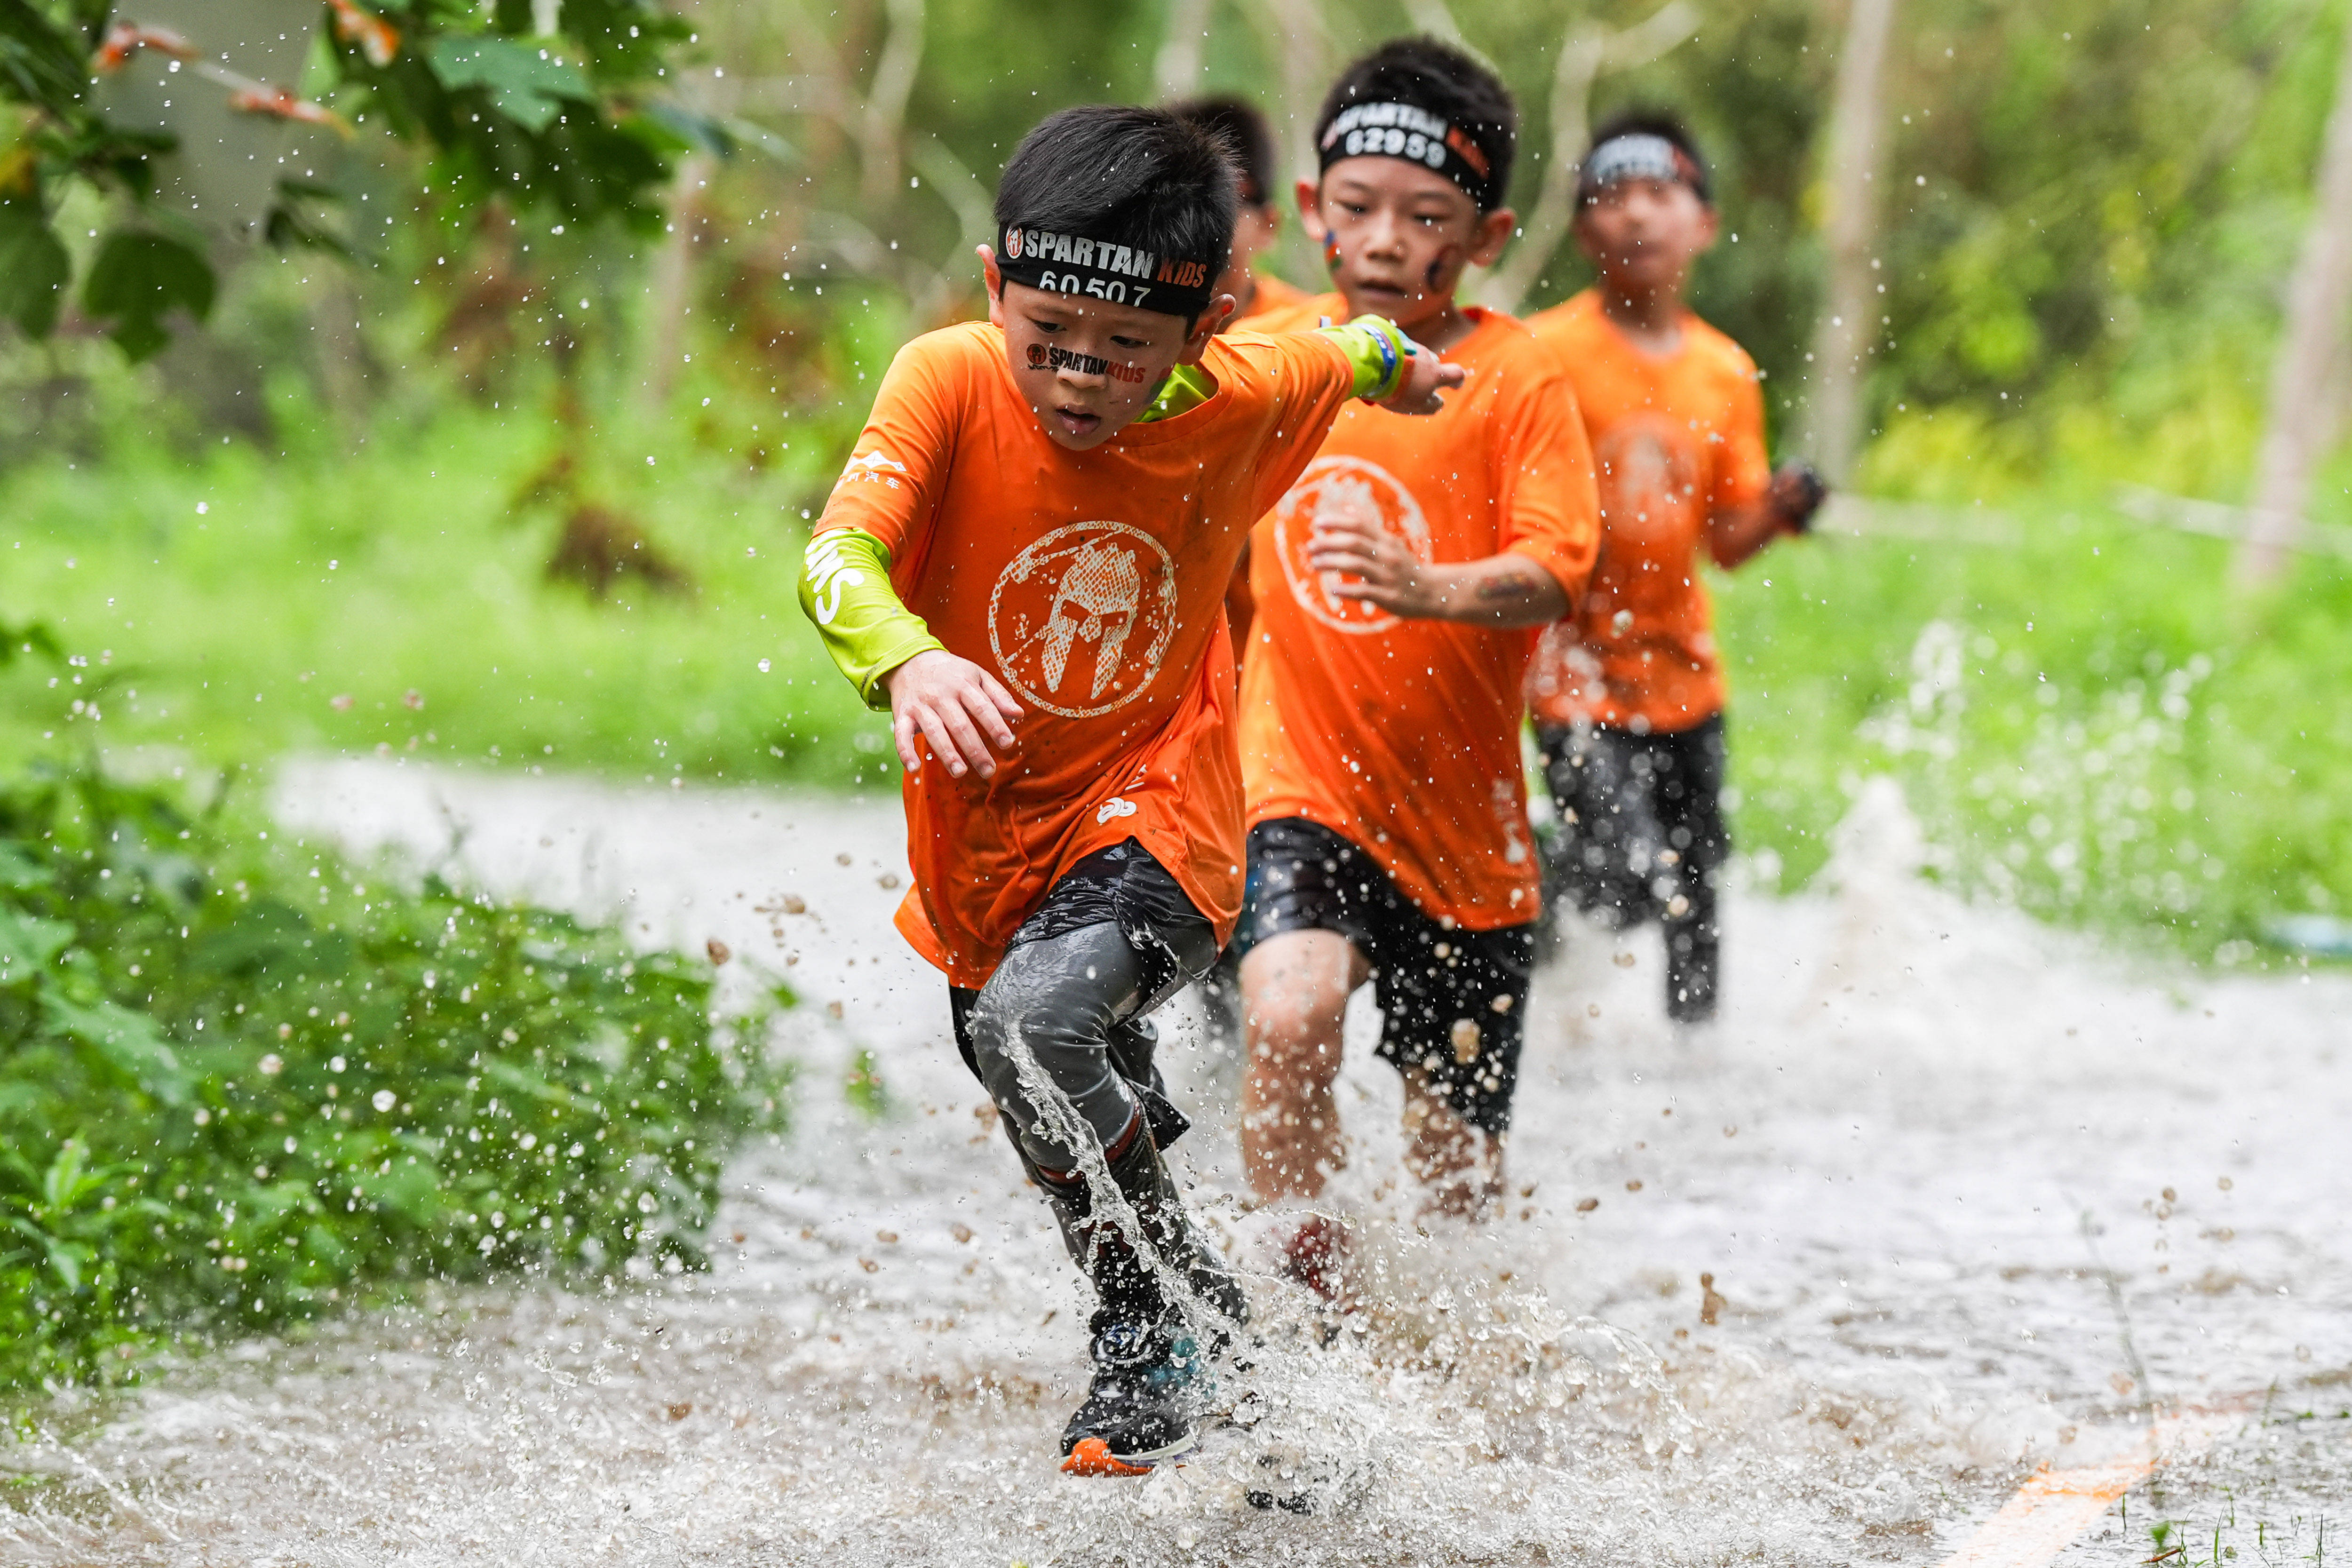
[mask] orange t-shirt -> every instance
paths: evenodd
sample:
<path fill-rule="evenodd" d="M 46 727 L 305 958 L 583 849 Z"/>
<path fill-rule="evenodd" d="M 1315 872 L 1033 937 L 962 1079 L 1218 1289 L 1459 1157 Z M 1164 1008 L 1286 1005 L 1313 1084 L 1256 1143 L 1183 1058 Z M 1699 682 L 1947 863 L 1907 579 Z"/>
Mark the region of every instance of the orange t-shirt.
<path fill-rule="evenodd" d="M 1305 551 L 1314 520 L 1335 513 L 1375 517 L 1426 562 L 1467 562 L 1510 551 L 1529 556 L 1574 596 L 1581 591 L 1597 546 L 1597 509 L 1589 449 L 1568 380 L 1555 359 L 1515 318 L 1472 309 L 1474 331 L 1443 355 L 1469 373 L 1436 416 L 1411 417 L 1357 405 L 1341 415 L 1304 475 L 1254 531 L 1250 574 L 1258 609 L 1243 675 L 1242 755 L 1251 823 L 1299 816 L 1360 846 L 1423 913 L 1481 931 L 1534 920 L 1539 901 L 1538 868 L 1528 839 L 1521 749 L 1522 683 L 1538 633 L 1402 618 L 1334 592 L 1339 584 L 1307 567 Z M 1336 295 L 1299 306 L 1292 324 L 1302 330 L 1348 312 Z"/>
<path fill-rule="evenodd" d="M 1255 292 L 1249 306 L 1234 319 L 1226 330 L 1257 332 L 1267 330 L 1264 323 L 1269 318 L 1286 315 L 1310 298 L 1306 292 L 1276 276 L 1254 272 Z"/>
<path fill-rule="evenodd" d="M 1263 332 L 1269 318 L 1286 317 L 1310 296 L 1276 276 L 1254 273 L 1255 291 L 1248 310 L 1230 322 L 1227 331 Z M 1245 566 L 1236 574 L 1225 597 L 1225 609 L 1238 672 L 1255 607 Z"/>
<path fill-rule="evenodd" d="M 1050 440 L 1013 380 L 1001 329 L 970 322 L 925 334 L 902 349 L 880 384 L 873 412 L 817 529 L 862 528 L 890 550 L 893 589 L 949 650 L 995 673 L 1026 710 L 994 780 L 951 779 L 934 758 L 903 781 L 913 885 L 897 920 L 908 941 L 961 987 L 984 984 L 1013 931 L 1078 858 L 1133 836 L 1169 871 L 1225 938 L 1239 910 L 1243 807 L 1233 732 L 1234 677 L 1221 603 L 1253 523 L 1299 472 L 1354 383 L 1346 352 L 1322 335 L 1213 341 L 1202 363 L 1218 386 L 1206 404 L 1166 420 L 1132 425 L 1089 452 L 1071 452 Z"/>
<path fill-rule="evenodd" d="M 1711 513 L 1755 502 L 1770 482 L 1760 390 L 1753 361 L 1731 339 L 1686 311 L 1678 351 L 1661 359 L 1636 347 L 1603 314 L 1597 293 L 1589 289 L 1529 319 L 1528 327 L 1561 359 L 1574 385 L 1598 471 L 1602 531 L 1601 555 L 1580 605 L 1546 635 L 1528 682 L 1528 703 L 1542 723 L 1586 721 L 1643 731 L 1680 731 L 1706 720 L 1724 707 L 1724 684 L 1699 563 Z"/>

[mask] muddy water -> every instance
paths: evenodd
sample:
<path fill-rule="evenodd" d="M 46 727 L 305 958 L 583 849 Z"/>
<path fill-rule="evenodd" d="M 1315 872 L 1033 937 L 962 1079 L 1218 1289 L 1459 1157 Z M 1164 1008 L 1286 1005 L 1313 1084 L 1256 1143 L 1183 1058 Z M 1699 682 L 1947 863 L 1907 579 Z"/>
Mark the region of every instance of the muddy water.
<path fill-rule="evenodd" d="M 2096 1459 L 2127 1443 L 2151 1407 L 2253 1398 L 2207 1454 L 2109 1515 L 2063 1562 L 2141 1562 L 2168 1510 L 2198 1542 L 2235 1507 L 2247 1563 L 2309 1558 L 2315 1521 L 2350 1491 L 2352 1246 L 2340 1215 L 2352 1184 L 2352 984 L 2290 971 L 2219 979 L 2118 960 L 2009 915 L 1956 906 L 1916 878 L 1916 832 L 1891 793 L 1865 792 L 1819 894 L 1730 900 L 1727 1016 L 1707 1033 L 1677 1037 L 1662 1020 L 1655 940 L 1583 933 L 1538 982 L 1504 1219 L 1475 1234 L 1414 1226 L 1395 1172 L 1397 1085 L 1366 1050 L 1375 1018 L 1359 1001 L 1341 1098 L 1357 1152 L 1335 1195 L 1374 1215 L 1379 1309 L 1324 1346 L 1289 1288 L 1256 1279 L 1264 1345 L 1226 1387 L 1237 1416 L 1190 1463 L 1138 1483 L 1074 1482 L 1054 1472 L 1054 1440 L 1084 1381 L 1082 1293 L 946 1038 L 943 991 L 888 929 L 905 875 L 893 800 L 857 805 L 748 792 L 629 792 L 563 781 L 340 763 L 289 772 L 278 805 L 289 825 L 367 852 L 392 849 L 488 889 L 624 919 L 642 942 L 698 947 L 711 936 L 791 981 L 805 1000 L 779 1043 L 803 1064 L 795 1133 L 734 1163 L 709 1274 L 501 1290 L 348 1321 L 301 1344 L 256 1343 L 159 1381 L 122 1405 L 57 1412 L 10 1463 L 44 1479 L 0 1525 L 0 1561 L 295 1563 L 1937 1563 L 2039 1463 Z M 1235 1069 L 1181 1008 L 1166 1031 L 1166 1065 L 1201 1124 L 1175 1153 L 1213 1226 L 1245 1267 L 1264 1265 L 1268 1217 L 1240 1209 L 1230 1109 Z M 844 1091 L 865 1050 L 879 1068 L 879 1112 Z"/>

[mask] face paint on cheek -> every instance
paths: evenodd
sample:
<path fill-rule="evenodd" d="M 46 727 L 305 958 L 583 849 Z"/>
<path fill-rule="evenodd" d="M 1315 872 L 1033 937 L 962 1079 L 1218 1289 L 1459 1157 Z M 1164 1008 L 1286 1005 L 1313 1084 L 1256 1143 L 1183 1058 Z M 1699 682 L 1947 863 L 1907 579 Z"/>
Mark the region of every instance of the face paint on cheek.
<path fill-rule="evenodd" d="M 1335 235 L 1327 235 L 1323 255 L 1326 269 L 1336 274 L 1342 265 L 1339 243 Z"/>
<path fill-rule="evenodd" d="M 1058 371 L 1066 368 L 1081 375 L 1104 376 L 1130 384 L 1141 384 L 1148 377 L 1142 367 L 1126 363 L 1116 363 L 1097 356 L 1059 347 L 1031 343 L 1027 354 L 1031 366 Z"/>
<path fill-rule="evenodd" d="M 1433 293 L 1442 292 L 1457 279 L 1467 253 L 1461 247 L 1449 244 L 1432 260 L 1424 274 L 1424 286 Z"/>

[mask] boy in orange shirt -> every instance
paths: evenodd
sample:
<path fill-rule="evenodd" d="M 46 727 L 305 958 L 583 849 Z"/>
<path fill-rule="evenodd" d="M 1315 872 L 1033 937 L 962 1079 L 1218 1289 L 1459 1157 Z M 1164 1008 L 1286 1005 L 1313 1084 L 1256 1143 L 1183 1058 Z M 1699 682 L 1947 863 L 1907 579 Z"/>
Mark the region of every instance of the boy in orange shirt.
<path fill-rule="evenodd" d="M 1259 331 L 1256 319 L 1290 309 L 1308 296 L 1277 276 L 1259 272 L 1253 263 L 1275 245 L 1281 226 L 1274 195 L 1277 189 L 1276 141 L 1262 111 L 1245 99 L 1232 95 L 1214 95 L 1171 103 L 1169 112 L 1222 136 L 1236 162 L 1239 183 L 1237 216 L 1229 263 L 1215 287 L 1236 300 L 1235 310 L 1222 331 Z"/>
<path fill-rule="evenodd" d="M 1433 410 L 1438 387 L 1459 379 L 1381 321 L 1278 340 L 1215 338 L 1234 302 L 1213 293 L 1234 225 L 1234 176 L 1218 141 L 1160 110 L 1092 107 L 1051 116 L 1024 140 L 1005 169 L 996 204 L 999 244 L 982 247 L 991 319 L 925 334 L 899 353 L 808 548 L 801 599 L 836 662 L 871 704 L 887 703 L 902 762 L 913 887 L 898 917 L 908 941 L 948 974 L 954 1035 L 1097 1291 L 1091 1391 L 1063 1435 L 1066 1469 L 1134 1475 L 1191 1446 L 1208 1386 L 1203 1360 L 1247 1312 L 1237 1281 L 1196 1238 L 1159 1151 L 1186 1127 L 1152 1066 L 1148 1012 L 1209 964 L 1239 910 L 1242 816 L 1232 729 L 1234 675 L 1220 605 L 1253 522 L 1298 472 L 1338 409 L 1355 395 Z"/>
<path fill-rule="evenodd" d="M 1719 941 L 1717 880 L 1729 847 L 1719 803 L 1724 767 L 1723 680 L 1697 558 L 1702 548 L 1720 569 L 1734 569 L 1784 533 L 1806 531 L 1825 489 L 1802 462 L 1769 471 L 1759 375 L 1748 354 L 1683 304 L 1689 269 L 1717 235 L 1706 169 L 1688 133 L 1671 117 L 1633 113 L 1605 124 L 1580 169 L 1576 238 L 1600 271 L 1599 283 L 1528 323 L 1570 370 L 1599 472 L 1603 542 L 1589 589 L 1545 641 L 1527 689 L 1561 828 L 1548 855 L 1550 892 L 1619 927 L 1660 919 L 1666 941 L 1666 1010 L 1678 1022 L 1711 1018 L 1717 1005 Z"/>
<path fill-rule="evenodd" d="M 1521 322 L 1455 300 L 1465 265 L 1491 263 L 1515 229 L 1506 195 L 1517 116 L 1504 84 L 1468 56 L 1429 38 L 1391 41 L 1347 69 L 1326 100 L 1318 128 L 1321 178 L 1299 184 L 1298 203 L 1339 290 L 1261 325 L 1306 331 L 1319 319 L 1377 310 L 1466 371 L 1465 385 L 1435 419 L 1406 423 L 1370 410 L 1343 413 L 1302 477 L 1254 532 L 1249 570 L 1258 609 L 1244 666 L 1242 744 L 1250 826 L 1251 944 L 1241 964 L 1250 1047 L 1241 1138 L 1250 1183 L 1262 1198 L 1314 1199 L 1345 1156 L 1334 1092 L 1347 997 L 1370 978 L 1384 1017 L 1379 1050 L 1403 1076 L 1409 1164 L 1438 1209 L 1475 1216 L 1498 1190 L 1532 960 L 1540 879 L 1528 829 L 1520 741 L 1523 679 L 1540 628 L 1562 614 L 1591 568 L 1598 524 L 1589 451 L 1564 373 Z M 1339 1293 L 1345 1230 L 1311 1216 L 1287 1242 L 1294 1273 L 1328 1295 Z"/>

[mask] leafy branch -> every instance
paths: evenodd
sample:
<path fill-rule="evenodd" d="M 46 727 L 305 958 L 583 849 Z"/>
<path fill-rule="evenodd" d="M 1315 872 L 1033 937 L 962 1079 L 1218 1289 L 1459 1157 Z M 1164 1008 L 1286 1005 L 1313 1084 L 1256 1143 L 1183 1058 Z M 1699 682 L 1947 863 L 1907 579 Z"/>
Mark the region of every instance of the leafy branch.
<path fill-rule="evenodd" d="M 674 155 L 697 148 L 722 153 L 732 145 L 725 129 L 671 100 L 675 52 L 695 37 L 686 20 L 648 0 L 328 0 L 313 26 L 326 29 L 327 83 L 316 100 L 227 66 L 217 40 L 115 18 L 110 0 L 0 0 L 0 315 L 37 339 L 56 330 L 77 268 L 57 214 L 77 186 L 108 200 L 116 220 L 81 268 L 80 306 L 136 361 L 163 347 L 175 311 L 200 321 L 210 312 L 229 245 L 161 197 L 158 163 L 170 156 L 198 163 L 207 153 L 168 130 L 121 123 L 106 110 L 108 79 L 157 66 L 221 90 L 233 115 L 331 129 L 348 140 L 369 129 L 430 150 L 445 206 L 460 214 L 496 200 L 518 211 L 543 206 L 565 223 L 616 222 L 642 232 L 657 226 Z M 324 185 L 281 181 L 257 232 L 270 245 L 316 244 L 350 253 L 310 208 L 334 198 Z"/>

